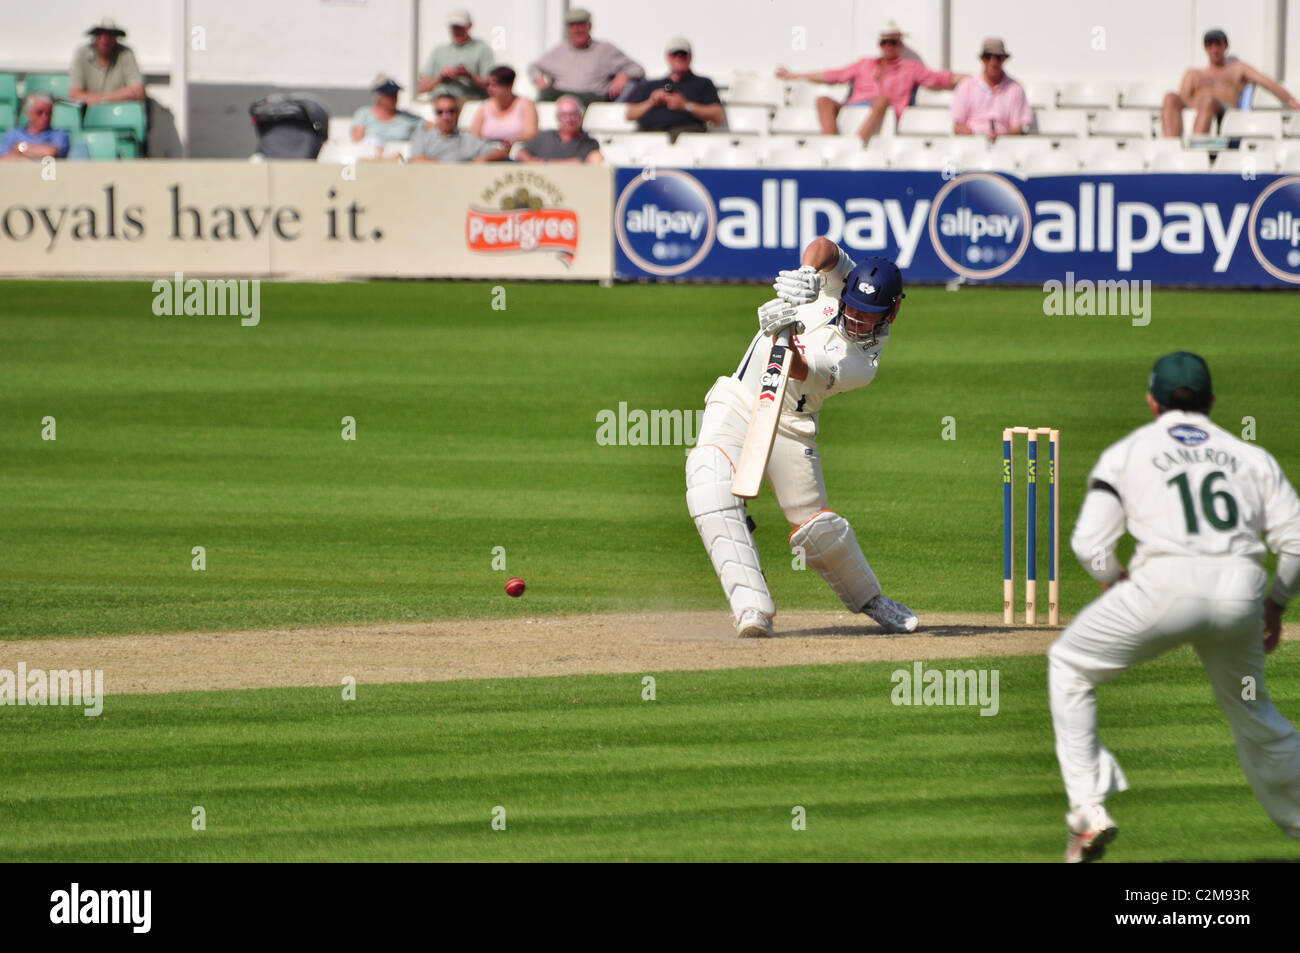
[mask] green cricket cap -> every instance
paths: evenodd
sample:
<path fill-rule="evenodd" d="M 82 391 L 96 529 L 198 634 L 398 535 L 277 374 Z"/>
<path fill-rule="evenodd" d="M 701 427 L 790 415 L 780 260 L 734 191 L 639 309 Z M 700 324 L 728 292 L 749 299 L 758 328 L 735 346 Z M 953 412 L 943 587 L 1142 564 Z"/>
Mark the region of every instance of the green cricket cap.
<path fill-rule="evenodd" d="M 1169 406 L 1172 400 L 1172 392 L 1179 388 L 1189 388 L 1200 400 L 1206 400 L 1213 395 L 1210 371 L 1205 361 L 1198 355 L 1183 350 L 1165 355 L 1156 362 L 1150 375 L 1149 390 L 1153 397 L 1163 406 Z"/>

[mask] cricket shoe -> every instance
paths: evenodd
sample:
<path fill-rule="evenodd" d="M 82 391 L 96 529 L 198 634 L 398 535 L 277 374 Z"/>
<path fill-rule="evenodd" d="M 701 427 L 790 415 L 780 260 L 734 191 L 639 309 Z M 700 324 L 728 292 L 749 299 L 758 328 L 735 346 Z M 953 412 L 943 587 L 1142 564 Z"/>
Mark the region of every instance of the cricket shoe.
<path fill-rule="evenodd" d="M 740 638 L 764 638 L 773 636 L 773 625 L 771 619 L 756 608 L 746 608 L 741 614 L 736 623 L 736 630 Z"/>
<path fill-rule="evenodd" d="M 1117 824 L 1100 803 L 1076 808 L 1066 814 L 1069 835 L 1065 859 L 1066 863 L 1088 863 L 1099 859 L 1104 855 L 1106 846 L 1114 840 L 1118 832 Z"/>
<path fill-rule="evenodd" d="M 908 607 L 883 595 L 879 594 L 867 603 L 862 611 L 879 624 L 887 631 L 893 633 L 911 633 L 918 627 L 918 618 Z"/>

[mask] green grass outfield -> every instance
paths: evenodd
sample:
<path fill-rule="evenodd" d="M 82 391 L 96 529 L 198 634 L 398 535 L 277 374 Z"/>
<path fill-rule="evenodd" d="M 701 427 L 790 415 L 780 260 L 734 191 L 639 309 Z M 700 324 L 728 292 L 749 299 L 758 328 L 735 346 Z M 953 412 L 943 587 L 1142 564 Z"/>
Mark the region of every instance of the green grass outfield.
<path fill-rule="evenodd" d="M 1042 657 L 927 662 L 927 667 L 999 669 L 999 714 L 985 718 L 975 708 L 895 707 L 890 700 L 894 663 L 657 674 L 656 700 L 643 701 L 640 674 L 359 687 L 356 701 L 343 701 L 335 688 L 110 697 L 97 719 L 72 709 L 12 709 L 4 712 L 5 796 L 0 802 L 0 858 L 8 860 L 730 860 L 1059 861 L 1064 848 L 1064 799 L 1053 753 Z M 1300 845 L 1283 837 L 1256 803 L 1241 774 L 1227 729 L 1191 650 L 1182 650 L 1137 669 L 1099 690 L 1102 736 L 1125 767 L 1133 789 L 1108 802 L 1122 829 L 1108 856 L 1115 861 L 1300 859 Z M 1299 648 L 1287 644 L 1273 659 L 1273 693 L 1285 711 L 1300 708 Z M 191 830 L 191 809 L 206 810 L 206 831 Z M 806 830 L 792 829 L 794 807 L 806 810 Z M 495 807 L 505 808 L 505 831 L 490 826 Z"/>
<path fill-rule="evenodd" d="M 506 284 L 506 311 L 493 310 L 492 285 L 481 283 L 264 284 L 259 327 L 243 328 L 234 317 L 155 317 L 149 283 L 7 281 L 0 291 L 0 638 L 637 609 L 724 607 L 719 587 L 685 509 L 682 447 L 598 446 L 596 416 L 603 409 L 696 409 L 715 376 L 732 372 L 755 326 L 762 288 Z M 822 416 L 822 446 L 832 506 L 850 518 L 888 592 L 921 611 L 996 611 L 1001 592 L 1000 430 L 1009 424 L 1056 425 L 1063 430 L 1063 538 L 1068 539 L 1088 469 L 1101 449 L 1146 419 L 1143 390 L 1152 359 L 1173 348 L 1197 349 L 1209 359 L 1220 395 L 1215 417 L 1233 429 L 1252 415 L 1260 439 L 1293 475 L 1300 473 L 1300 415 L 1295 414 L 1295 295 L 1155 290 L 1151 325 L 1134 328 L 1126 317 L 1045 317 L 1040 290 L 912 288 L 873 386 L 830 402 Z M 768 493 L 751 507 L 778 606 L 833 608 L 836 601 L 813 573 L 790 572 L 785 523 Z M 1063 610 L 1073 613 L 1097 591 L 1068 555 L 1063 560 Z M 525 600 L 509 600 L 491 560 L 494 546 L 505 548 L 508 571 L 529 581 Z M 344 415 L 357 418 L 357 441 L 339 439 Z M 206 547 L 207 571 L 191 571 L 191 549 Z M 40 439 L 45 416 L 57 420 L 57 441 Z M 957 440 L 940 439 L 948 416 L 955 418 Z"/>

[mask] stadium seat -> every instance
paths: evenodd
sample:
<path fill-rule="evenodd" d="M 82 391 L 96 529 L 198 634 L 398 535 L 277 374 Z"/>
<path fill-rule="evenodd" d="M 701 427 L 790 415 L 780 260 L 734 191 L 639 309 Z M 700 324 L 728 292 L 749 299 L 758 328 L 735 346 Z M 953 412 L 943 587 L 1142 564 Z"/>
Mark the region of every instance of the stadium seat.
<path fill-rule="evenodd" d="M 1140 173 L 1146 171 L 1146 165 L 1140 153 L 1127 150 L 1114 150 L 1107 153 L 1095 154 L 1083 162 L 1084 171 L 1091 173 Z"/>
<path fill-rule="evenodd" d="M 1107 110 L 1096 113 L 1091 122 L 1090 131 L 1092 136 L 1110 137 L 1114 136 L 1151 138 L 1153 133 L 1153 124 L 1159 119 L 1150 112 L 1132 110 Z"/>
<path fill-rule="evenodd" d="M 0 104 L 7 103 L 17 106 L 19 99 L 17 88 L 17 75 L 13 73 L 4 72 L 0 74 Z"/>
<path fill-rule="evenodd" d="M 483 101 L 471 100 L 463 103 L 458 120 L 457 127 L 460 132 L 469 132 L 474 118 L 481 106 Z M 432 110 L 432 104 L 430 106 Z"/>
<path fill-rule="evenodd" d="M 1055 83 L 1036 81 L 1027 81 L 1022 83 L 1028 101 L 1035 110 L 1054 110 L 1057 106 L 1057 98 L 1058 90 Z"/>
<path fill-rule="evenodd" d="M 1054 148 L 1052 140 L 1044 137 L 1017 135 L 1000 137 L 989 146 L 988 152 L 990 157 L 1005 167 L 1021 168 L 1029 155 L 1042 155 L 1052 152 Z"/>
<path fill-rule="evenodd" d="M 347 143 L 351 141 L 350 131 L 353 119 L 349 116 L 336 116 L 329 119 L 327 138 L 329 142 Z"/>
<path fill-rule="evenodd" d="M 538 118 L 538 126 L 539 130 L 554 130 L 558 128 L 556 116 L 556 108 L 557 104 L 554 102 L 537 102 L 535 105 Z"/>
<path fill-rule="evenodd" d="M 28 73 L 24 80 L 24 97 L 39 91 L 49 93 L 54 99 L 67 99 L 69 94 L 69 77 L 67 73 Z"/>
<path fill-rule="evenodd" d="M 0 133 L 6 132 L 17 124 L 16 106 L 11 103 L 0 102 Z"/>
<path fill-rule="evenodd" d="M 806 107 L 778 108 L 770 123 L 770 132 L 775 135 L 821 135 L 821 125 L 814 109 Z"/>
<path fill-rule="evenodd" d="M 1094 81 L 1077 81 L 1063 84 L 1057 96 L 1057 104 L 1059 108 L 1082 108 L 1091 110 L 1110 109 L 1115 107 L 1117 100 L 1117 89 L 1113 83 Z"/>
<path fill-rule="evenodd" d="M 1183 138 L 1186 139 L 1198 135 L 1193 131 L 1197 110 L 1193 109 L 1184 109 L 1182 112 Z M 1214 136 L 1218 134 L 1218 128 L 1221 120 L 1213 120 L 1211 124 L 1209 133 L 1204 135 Z"/>
<path fill-rule="evenodd" d="M 1257 87 L 1255 91 L 1251 108 L 1254 110 L 1281 110 L 1286 109 L 1286 106 L 1270 92 L 1262 87 Z M 1286 88 L 1291 89 L 1295 87 L 1287 86 Z"/>
<path fill-rule="evenodd" d="M 1207 151 L 1195 150 L 1186 150 L 1175 153 L 1155 153 L 1149 169 L 1154 172 L 1206 172 L 1210 171 L 1209 155 Z"/>
<path fill-rule="evenodd" d="M 393 141 L 385 144 L 382 151 L 382 157 L 386 159 L 399 158 L 404 161 L 409 160 L 411 153 L 409 141 Z"/>
<path fill-rule="evenodd" d="M 915 93 L 914 107 L 920 107 L 948 109 L 951 105 L 954 95 L 953 90 L 933 90 L 922 87 L 918 87 Z"/>
<path fill-rule="evenodd" d="M 145 105 L 137 101 L 120 102 L 95 104 L 87 107 L 83 120 L 83 128 L 87 130 L 102 129 L 113 131 L 117 136 L 121 145 L 127 140 L 138 150 L 147 140 L 147 119 Z"/>
<path fill-rule="evenodd" d="M 824 162 L 815 150 L 786 146 L 773 149 L 759 148 L 758 163 L 760 167 L 790 169 L 819 169 L 824 167 Z"/>
<path fill-rule="evenodd" d="M 697 160 L 702 156 L 730 144 L 731 138 L 726 132 L 687 132 L 679 135 L 675 144 L 685 149 Z"/>
<path fill-rule="evenodd" d="M 630 164 L 642 165 L 652 161 L 650 157 L 663 151 L 670 145 L 667 133 L 658 132 L 652 133 L 630 132 L 609 136 L 610 144 L 626 151 Z"/>
<path fill-rule="evenodd" d="M 755 145 L 758 140 L 752 137 L 744 137 L 733 143 L 721 140 L 716 148 L 697 155 L 697 165 L 701 167 L 724 168 L 752 168 L 757 166 L 758 162 Z"/>
<path fill-rule="evenodd" d="M 838 115 L 838 129 L 841 135 L 857 135 L 871 109 L 870 105 L 843 106 Z M 896 117 L 893 109 L 888 109 L 877 137 L 884 138 L 892 138 L 896 131 Z"/>
<path fill-rule="evenodd" d="M 1147 163 L 1148 150 L 1145 148 L 1150 140 L 1134 137 L 1102 137 L 1080 140 L 1072 144 L 1072 152 L 1086 170 L 1095 162 L 1108 162 L 1112 156 L 1121 153 L 1137 156 L 1143 164 Z M 1181 147 L 1177 140 L 1170 140 L 1176 148 L 1171 151 L 1180 151 Z"/>
<path fill-rule="evenodd" d="M 1060 138 L 1066 137 L 1083 138 L 1087 136 L 1088 122 L 1088 111 L 1080 109 L 1062 109 L 1046 111 L 1035 109 L 1034 133 L 1038 135 Z"/>
<path fill-rule="evenodd" d="M 899 119 L 896 132 L 897 136 L 920 136 L 932 139 L 951 136 L 953 124 L 948 112 L 941 110 L 908 108 Z"/>
<path fill-rule="evenodd" d="M 1119 104 L 1121 109 L 1138 109 L 1157 110 L 1162 109 L 1165 93 L 1173 90 L 1167 89 L 1167 84 L 1146 81 L 1128 83 L 1121 90 L 1119 96 Z"/>
<path fill-rule="evenodd" d="M 1270 174 L 1280 170 L 1277 154 L 1269 143 L 1255 149 L 1221 150 L 1213 163 L 1213 172 L 1230 172 L 1238 175 L 1247 171 L 1256 174 Z"/>
<path fill-rule="evenodd" d="M 633 161 L 628 147 L 614 143 L 601 144 L 601 152 L 607 165 L 622 167 L 637 165 Z"/>
<path fill-rule="evenodd" d="M 825 96 L 842 103 L 847 96 L 851 87 L 847 84 L 840 84 L 831 86 L 799 81 L 788 84 L 785 105 L 791 108 L 798 107 L 807 108 L 813 111 L 818 98 Z"/>
<path fill-rule="evenodd" d="M 696 155 L 689 147 L 663 142 L 649 144 L 638 153 L 635 149 L 633 153 L 640 158 L 642 164 L 649 166 L 667 168 L 689 168 L 695 165 Z"/>
<path fill-rule="evenodd" d="M 1282 114 L 1273 111 L 1263 112 L 1252 111 L 1248 112 L 1229 110 L 1223 117 L 1220 123 L 1220 135 L 1225 138 L 1278 139 L 1282 138 Z"/>
<path fill-rule="evenodd" d="M 771 112 L 769 107 L 753 105 L 726 106 L 726 130 L 733 134 L 756 135 L 767 135 L 769 130 L 770 116 Z"/>
<path fill-rule="evenodd" d="M 51 122 L 53 128 L 66 130 L 70 132 L 79 131 L 83 128 L 81 103 L 56 101 L 53 107 Z"/>
<path fill-rule="evenodd" d="M 775 108 L 784 106 L 786 99 L 785 85 L 782 81 L 770 76 L 751 74 L 736 74 L 722 99 L 726 104 L 761 105 Z"/>
<path fill-rule="evenodd" d="M 1022 163 L 1022 171 L 1028 175 L 1052 175 L 1077 174 L 1081 171 L 1079 161 L 1069 146 L 1064 145 L 1059 149 L 1041 154 L 1032 154 L 1026 155 Z"/>
<path fill-rule="evenodd" d="M 954 168 L 953 157 L 940 149 L 927 148 L 922 140 L 910 140 L 892 152 L 889 163 L 890 169 L 918 171 L 939 171 Z"/>
<path fill-rule="evenodd" d="M 861 149 L 861 143 L 856 151 L 842 154 L 827 162 L 828 167 L 853 170 L 887 170 L 890 164 L 886 151 L 873 141 L 866 149 Z"/>
<path fill-rule="evenodd" d="M 856 136 L 839 136 L 813 135 L 805 138 L 803 144 L 804 148 L 812 150 L 828 165 L 836 165 L 841 158 L 864 151 L 862 143 Z"/>
<path fill-rule="evenodd" d="M 109 161 L 118 159 L 117 138 L 113 132 L 104 130 L 90 130 L 70 133 L 70 143 L 80 145 L 84 147 L 87 159 L 99 161 Z"/>
<path fill-rule="evenodd" d="M 626 104 L 597 102 L 589 105 L 585 113 L 584 126 L 589 132 L 628 133 L 637 131 L 636 123 L 626 118 Z"/>

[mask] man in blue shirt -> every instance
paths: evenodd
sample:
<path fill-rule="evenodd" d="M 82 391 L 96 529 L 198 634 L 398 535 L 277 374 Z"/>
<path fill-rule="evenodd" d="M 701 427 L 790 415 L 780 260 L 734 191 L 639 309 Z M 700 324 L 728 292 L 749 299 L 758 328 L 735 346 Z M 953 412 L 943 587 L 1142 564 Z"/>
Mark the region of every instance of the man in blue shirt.
<path fill-rule="evenodd" d="M 28 119 L 28 127 L 17 127 L 6 132 L 0 142 L 0 158 L 8 160 L 19 159 L 42 159 L 48 157 L 62 158 L 67 156 L 70 144 L 68 133 L 64 130 L 50 128 L 53 106 L 53 99 L 46 93 L 33 93 L 27 100 L 25 113 Z"/>

